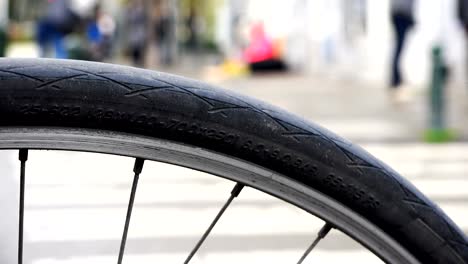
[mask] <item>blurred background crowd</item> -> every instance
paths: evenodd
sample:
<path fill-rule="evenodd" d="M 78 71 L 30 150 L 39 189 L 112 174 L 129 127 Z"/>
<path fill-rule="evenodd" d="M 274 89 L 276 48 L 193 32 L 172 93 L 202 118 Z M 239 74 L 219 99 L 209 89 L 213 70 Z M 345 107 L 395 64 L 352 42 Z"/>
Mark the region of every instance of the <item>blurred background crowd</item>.
<path fill-rule="evenodd" d="M 36 56 L 122 62 L 123 58 L 137 66 L 152 67 L 182 64 L 192 55 L 209 65 L 224 65 L 223 72 L 230 74 L 242 74 L 246 65 L 256 69 L 270 68 L 287 69 L 309 73 L 319 73 L 372 80 L 388 81 L 391 86 L 398 86 L 403 78 L 399 68 L 389 74 L 388 68 L 396 68 L 401 62 L 406 69 L 406 76 L 410 82 L 420 85 L 429 79 L 432 60 L 430 50 L 437 45 L 443 49 L 444 63 L 450 67 L 453 80 L 461 82 L 465 74 L 467 26 L 466 0 L 433 1 L 389 0 L 376 2 L 364 0 L 280 0 L 276 1 L 258 0 L 30 0 L 0 0 L 0 26 L 1 30 L 0 55 L 5 55 L 8 45 L 28 41 L 35 44 Z M 400 54 L 405 50 L 406 55 L 400 63 Z"/>

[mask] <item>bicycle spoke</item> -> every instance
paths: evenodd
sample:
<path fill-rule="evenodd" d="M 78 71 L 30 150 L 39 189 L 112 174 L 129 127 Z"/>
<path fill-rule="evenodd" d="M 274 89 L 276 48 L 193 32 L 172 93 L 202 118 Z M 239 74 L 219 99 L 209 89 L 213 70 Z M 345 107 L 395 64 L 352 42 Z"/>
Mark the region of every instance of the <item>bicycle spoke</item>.
<path fill-rule="evenodd" d="M 28 156 L 28 150 L 26 149 L 20 149 L 19 151 L 20 169 L 20 189 L 19 212 L 19 220 L 18 243 L 18 264 L 22 264 L 23 262 L 23 237 L 24 215 L 24 201 L 25 179 L 25 171 L 26 163 Z"/>
<path fill-rule="evenodd" d="M 301 264 L 313 249 L 314 249 L 321 239 L 325 238 L 325 237 L 329 232 L 332 228 L 332 225 L 328 223 L 326 223 L 320 230 L 317 235 L 317 236 L 313 242 L 309 247 L 304 253 L 300 259 L 297 263 L 297 264 Z"/>
<path fill-rule="evenodd" d="M 145 160 L 140 158 L 136 158 L 133 171 L 134 171 L 134 180 L 133 180 L 131 192 L 128 206 L 125 224 L 120 247 L 118 260 L 118 264 L 121 264 L 123 259 L 127 237 L 129 225 L 133 207 L 139 176 L 143 168 L 144 161 Z"/>
<path fill-rule="evenodd" d="M 243 184 L 239 183 L 237 183 L 231 192 L 231 195 L 224 205 L 213 220 L 208 228 L 185 260 L 184 264 L 188 264 L 192 258 L 204 242 L 220 218 L 231 203 L 240 193 L 244 186 Z"/>

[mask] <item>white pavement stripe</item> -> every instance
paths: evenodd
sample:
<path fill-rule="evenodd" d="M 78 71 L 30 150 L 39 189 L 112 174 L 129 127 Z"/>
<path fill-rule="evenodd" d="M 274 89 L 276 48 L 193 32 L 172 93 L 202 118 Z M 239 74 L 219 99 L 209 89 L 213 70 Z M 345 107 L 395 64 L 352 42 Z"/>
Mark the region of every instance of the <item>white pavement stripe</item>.
<path fill-rule="evenodd" d="M 35 219 L 27 223 L 27 241 L 46 241 L 57 240 L 61 241 L 74 240 L 119 239 L 125 215 L 125 209 L 105 209 L 81 210 L 51 210 L 31 211 L 27 213 L 28 219 Z M 268 209 L 246 208 L 230 208 L 222 218 L 214 230 L 214 234 L 235 235 L 247 235 L 302 234 L 306 233 L 312 236 L 324 224 L 321 220 L 298 209 L 292 209 L 284 206 Z M 167 236 L 198 236 L 205 229 L 220 208 L 213 208 L 202 210 L 178 209 L 144 209 L 134 208 L 129 234 L 129 238 L 136 238 Z"/>
<path fill-rule="evenodd" d="M 237 264 L 241 263 L 246 264 L 271 263 L 272 264 L 295 263 L 303 252 L 299 250 L 263 251 L 252 250 L 243 254 L 233 253 L 223 253 L 225 254 L 215 253 L 210 254 L 202 252 L 194 257 L 191 263 L 196 264 Z M 339 254 L 323 250 L 317 249 L 304 261 L 304 264 L 321 263 L 350 263 L 350 260 L 354 260 L 359 259 L 359 264 L 377 264 L 383 262 L 370 253 L 363 250 L 361 251 L 344 252 Z M 169 264 L 174 263 L 180 264 L 187 255 L 179 253 L 177 254 L 129 254 L 125 256 L 126 263 L 150 264 L 159 263 Z M 80 264 L 84 263 L 89 264 L 115 264 L 115 256 L 111 255 L 80 257 L 69 259 L 62 259 L 46 258 L 33 261 L 32 264 Z"/>

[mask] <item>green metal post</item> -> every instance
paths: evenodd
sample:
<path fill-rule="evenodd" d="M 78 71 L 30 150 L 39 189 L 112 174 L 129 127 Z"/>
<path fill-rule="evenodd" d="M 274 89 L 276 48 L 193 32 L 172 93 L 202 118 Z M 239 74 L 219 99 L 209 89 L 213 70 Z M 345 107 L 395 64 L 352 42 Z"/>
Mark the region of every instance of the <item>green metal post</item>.
<path fill-rule="evenodd" d="M 446 78 L 442 58 L 442 52 L 441 47 L 437 46 L 432 49 L 432 58 L 433 66 L 432 70 L 431 93 L 431 129 L 436 130 L 442 130 L 445 126 L 444 114 L 445 106 L 444 107 L 443 89 Z"/>
<path fill-rule="evenodd" d="M 429 142 L 446 142 L 454 139 L 454 132 L 446 128 L 445 113 L 445 102 L 444 91 L 447 80 L 448 70 L 443 59 L 443 52 L 441 46 L 435 46 L 432 50 L 432 73 L 430 87 L 430 127 L 425 134 L 425 140 Z"/>

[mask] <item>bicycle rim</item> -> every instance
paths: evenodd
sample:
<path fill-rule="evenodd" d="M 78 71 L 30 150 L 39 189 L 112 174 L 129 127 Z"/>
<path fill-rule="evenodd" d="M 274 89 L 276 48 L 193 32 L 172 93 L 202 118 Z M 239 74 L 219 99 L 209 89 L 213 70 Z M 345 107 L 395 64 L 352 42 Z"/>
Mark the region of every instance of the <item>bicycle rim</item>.
<path fill-rule="evenodd" d="M 0 129 L 0 149 L 41 149 L 92 152 L 140 158 L 177 165 L 204 172 L 244 184 L 271 195 L 303 209 L 329 223 L 363 245 L 383 260 L 390 263 L 419 263 L 409 252 L 377 227 L 359 215 L 330 198 L 312 189 L 272 171 L 248 162 L 211 151 L 174 142 L 132 134 L 108 131 L 83 129 L 59 128 L 35 128 L 11 127 Z"/>

